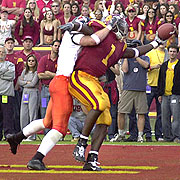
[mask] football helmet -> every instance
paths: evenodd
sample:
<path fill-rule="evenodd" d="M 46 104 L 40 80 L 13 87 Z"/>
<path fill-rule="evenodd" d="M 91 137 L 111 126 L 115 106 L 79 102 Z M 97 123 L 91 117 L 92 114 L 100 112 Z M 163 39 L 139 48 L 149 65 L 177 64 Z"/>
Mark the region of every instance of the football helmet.
<path fill-rule="evenodd" d="M 122 14 L 112 14 L 114 15 L 110 15 L 106 18 L 104 23 L 107 25 L 110 23 L 112 18 L 115 17 L 119 20 L 117 22 L 116 24 L 112 30 L 116 35 L 117 39 L 121 39 L 126 37 L 128 33 L 128 25 L 125 19 L 125 16 Z"/>
<path fill-rule="evenodd" d="M 90 18 L 88 17 L 83 16 L 79 16 L 75 18 L 74 18 L 72 22 L 73 23 L 78 22 L 76 23 L 81 23 L 85 24 L 89 22 L 90 20 Z"/>

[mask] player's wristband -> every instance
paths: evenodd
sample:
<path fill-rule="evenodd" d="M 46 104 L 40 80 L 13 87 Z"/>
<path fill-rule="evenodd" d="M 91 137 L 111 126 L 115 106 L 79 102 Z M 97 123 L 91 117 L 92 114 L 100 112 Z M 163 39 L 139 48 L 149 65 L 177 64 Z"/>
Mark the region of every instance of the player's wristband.
<path fill-rule="evenodd" d="M 134 50 L 135 54 L 134 58 L 140 57 L 139 56 L 139 50 L 136 48 L 131 48 Z"/>
<path fill-rule="evenodd" d="M 106 28 L 111 31 L 112 30 L 112 26 L 111 25 L 107 25 Z"/>
<path fill-rule="evenodd" d="M 92 34 L 91 37 L 96 43 L 98 45 L 100 43 L 100 39 L 96 34 Z"/>
<path fill-rule="evenodd" d="M 157 48 L 159 45 L 157 41 L 152 41 L 150 44 L 154 47 L 152 48 Z"/>
<path fill-rule="evenodd" d="M 82 29 L 83 25 L 80 21 L 79 26 L 79 27 L 77 31 L 80 32 Z"/>

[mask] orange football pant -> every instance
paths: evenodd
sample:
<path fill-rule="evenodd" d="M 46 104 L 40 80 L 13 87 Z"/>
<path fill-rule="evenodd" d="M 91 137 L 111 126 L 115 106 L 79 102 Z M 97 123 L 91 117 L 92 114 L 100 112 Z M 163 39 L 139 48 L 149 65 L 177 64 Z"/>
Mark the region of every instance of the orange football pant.
<path fill-rule="evenodd" d="M 69 77 L 64 77 L 66 76 L 58 75 L 60 76 L 55 76 L 52 80 L 50 84 L 49 89 L 51 97 L 47 108 L 45 117 L 43 120 L 44 125 L 46 128 L 50 128 L 55 129 L 61 133 L 65 136 L 67 132 L 69 118 L 72 112 L 73 108 L 73 103 L 72 98 L 68 90 L 68 87 Z"/>

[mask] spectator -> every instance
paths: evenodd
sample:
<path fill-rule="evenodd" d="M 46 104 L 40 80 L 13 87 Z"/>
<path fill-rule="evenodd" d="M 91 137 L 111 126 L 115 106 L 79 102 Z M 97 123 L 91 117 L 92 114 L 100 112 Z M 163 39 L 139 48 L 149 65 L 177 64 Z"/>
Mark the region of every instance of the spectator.
<path fill-rule="evenodd" d="M 114 10 L 118 10 L 121 14 L 122 12 L 124 16 L 125 15 L 124 11 L 125 11 L 123 4 L 121 2 L 115 3 L 117 1 L 113 0 L 112 3 L 110 10 L 110 14 L 113 14 Z"/>
<path fill-rule="evenodd" d="M 162 141 L 162 131 L 161 112 L 161 106 L 158 100 L 158 84 L 159 70 L 163 62 L 167 61 L 168 59 L 168 53 L 166 47 L 165 49 L 166 43 L 162 44 L 164 45 L 161 45 L 156 49 L 151 50 L 151 51 L 146 54 L 149 57 L 150 61 L 150 67 L 148 71 L 148 79 L 147 94 L 148 108 L 149 106 L 149 109 L 154 98 L 155 99 L 156 109 L 157 115 L 155 123 L 155 139 L 158 141 Z M 145 117 L 145 126 L 144 131 L 148 136 L 146 137 L 151 137 L 151 129 L 149 117 L 148 112 Z"/>
<path fill-rule="evenodd" d="M 81 13 L 79 5 L 76 3 L 72 3 L 71 6 L 71 11 L 73 16 L 78 17 Z"/>
<path fill-rule="evenodd" d="M 58 31 L 57 28 L 59 24 L 57 20 L 56 21 L 53 13 L 52 10 L 48 10 L 50 11 L 47 11 L 45 15 L 43 20 L 41 21 L 40 28 L 40 42 L 39 46 L 44 45 L 50 45 L 52 44 L 54 40 L 56 40 L 58 35 Z"/>
<path fill-rule="evenodd" d="M 167 4 L 167 1 L 169 0 L 159 0 L 159 4 L 161 5 L 162 4 Z"/>
<path fill-rule="evenodd" d="M 81 8 L 81 15 L 85 17 L 89 17 L 89 8 L 88 7 L 83 5 Z"/>
<path fill-rule="evenodd" d="M 138 134 L 137 121 L 137 116 L 136 111 L 133 105 L 133 108 L 131 112 L 131 113 L 125 115 L 125 121 L 127 121 L 128 116 L 129 118 L 129 134 L 130 136 L 126 139 L 123 140 L 126 142 L 137 142 L 138 138 Z M 146 141 L 147 143 L 147 139 L 146 137 Z"/>
<path fill-rule="evenodd" d="M 24 11 L 24 16 L 22 20 L 20 19 L 16 25 L 15 28 L 15 34 L 14 32 L 15 37 L 19 44 L 20 45 L 22 45 L 22 42 L 25 36 L 31 36 L 33 40 L 33 45 L 35 46 L 39 38 L 39 24 L 34 20 L 33 19 L 32 13 L 31 9 L 27 8 Z"/>
<path fill-rule="evenodd" d="M 81 11 L 82 10 L 82 6 L 84 6 L 88 7 L 88 10 L 90 14 L 94 9 L 94 3 L 92 3 L 92 0 L 82 0 L 80 6 Z"/>
<path fill-rule="evenodd" d="M 169 7 L 169 11 L 171 11 L 172 12 L 174 16 L 174 20 L 176 24 L 177 28 L 178 27 L 180 20 L 179 13 L 179 9 L 178 5 L 174 4 L 170 4 Z"/>
<path fill-rule="evenodd" d="M 128 38 L 126 38 L 130 41 L 135 40 L 140 40 L 142 31 L 141 22 L 141 21 L 136 15 L 136 9 L 132 6 L 128 6 L 126 9 L 126 14 L 127 16 L 126 21 L 129 26 L 128 29 Z"/>
<path fill-rule="evenodd" d="M 37 0 L 37 4 L 39 9 L 40 9 L 40 11 L 43 15 L 44 16 L 46 12 L 50 10 L 51 9 L 51 5 L 53 2 L 53 0 Z"/>
<path fill-rule="evenodd" d="M 147 44 L 154 40 L 156 33 L 156 32 L 158 28 L 158 23 L 157 25 L 158 21 L 156 19 L 156 14 L 154 9 L 152 8 L 150 8 L 147 12 L 147 14 L 146 18 L 142 23 L 142 32 L 141 41 L 143 44 Z"/>
<path fill-rule="evenodd" d="M 90 17 L 94 19 L 95 17 L 95 16 L 94 12 L 98 9 L 99 9 L 103 12 L 103 16 L 102 20 L 106 20 L 105 19 L 109 14 L 107 9 L 105 5 L 106 1 L 100 0 L 96 0 L 94 8 L 94 11 L 90 13 Z"/>
<path fill-rule="evenodd" d="M 40 9 L 38 7 L 36 0 L 30 0 L 27 2 L 27 6 L 26 7 L 30 9 L 31 9 L 32 13 L 33 19 L 34 20 L 39 23 L 40 23 L 40 22 L 42 19 L 42 14 L 40 14 Z"/>
<path fill-rule="evenodd" d="M 136 5 L 136 3 L 138 8 L 139 6 L 139 9 L 142 8 L 144 1 L 140 0 L 129 0 L 130 4 L 129 2 L 129 5 Z"/>
<path fill-rule="evenodd" d="M 141 19 L 141 20 L 145 20 L 147 13 L 148 9 L 149 11 L 150 6 L 148 4 L 144 4 L 142 8 L 142 14 L 138 15 L 137 17 Z"/>
<path fill-rule="evenodd" d="M 141 13 L 141 9 L 139 5 L 135 3 L 136 4 L 133 4 L 134 9 L 135 7 L 136 12 L 136 16 L 137 16 Z"/>
<path fill-rule="evenodd" d="M 60 2 L 56 0 L 57 1 L 53 1 L 53 3 L 51 5 L 51 9 L 55 17 L 55 19 L 59 19 L 63 14 L 63 11 L 60 10 Z"/>
<path fill-rule="evenodd" d="M 164 24 L 165 19 L 165 15 L 168 10 L 168 5 L 166 4 L 160 4 L 159 8 L 157 12 L 159 22 L 158 23 L 159 27 L 163 22 Z"/>
<path fill-rule="evenodd" d="M 14 115 L 15 123 L 14 127 L 16 132 L 19 132 L 20 130 L 20 113 L 21 95 L 21 89 L 19 89 L 17 81 L 19 76 L 20 76 L 23 70 L 24 66 L 23 59 L 18 57 L 13 50 L 15 45 L 15 40 L 12 38 L 7 38 L 5 41 L 5 45 L 4 45 L 6 49 L 7 54 L 6 55 L 6 61 L 9 61 L 15 65 L 15 77 L 14 81 L 15 93 L 14 102 L 13 106 L 14 110 Z"/>
<path fill-rule="evenodd" d="M 165 141 L 169 141 L 180 142 L 180 110 L 179 112 L 180 106 L 180 62 L 177 58 L 177 53 L 178 55 L 179 50 L 178 46 L 176 44 L 172 44 L 168 47 L 169 59 L 169 60 L 163 63 L 160 69 L 158 81 L 158 86 L 159 100 L 161 103 L 162 126 L 163 133 L 163 137 Z M 173 117 L 172 122 L 171 121 L 171 117 Z"/>
<path fill-rule="evenodd" d="M 95 14 L 95 19 L 100 20 L 98 21 L 102 21 L 103 13 L 100 9 L 98 9 L 94 12 Z"/>
<path fill-rule="evenodd" d="M 1 117 L 0 115 L 0 141 L 2 138 L 4 133 L 5 140 L 8 134 L 13 134 L 15 133 L 14 126 L 14 119 L 13 114 L 14 116 L 13 110 L 14 92 L 14 88 L 13 81 L 15 77 L 15 68 L 14 64 L 8 61 L 5 61 L 6 53 L 6 51 L 4 47 L 2 45 L 0 48 L 0 99 L 1 97 L 0 106 L 0 111 L 2 115 Z"/>
<path fill-rule="evenodd" d="M 70 117 L 68 125 L 68 129 L 69 129 L 72 135 L 72 138 L 74 138 L 70 141 L 75 142 L 77 142 L 78 141 L 84 125 L 85 117 L 86 119 L 86 114 L 83 112 L 84 108 L 82 108 L 80 103 L 77 99 L 73 99 L 73 111 Z M 94 129 L 93 128 L 91 135 L 92 135 Z"/>
<path fill-rule="evenodd" d="M 177 0 L 167 0 L 167 3 L 169 6 L 173 4 L 176 5 L 178 5 L 179 1 Z"/>
<path fill-rule="evenodd" d="M 36 52 L 32 49 L 33 47 L 33 40 L 31 36 L 25 36 L 23 40 L 22 46 L 23 44 L 23 49 L 20 51 L 16 52 L 16 56 L 18 57 L 18 61 L 19 61 L 23 60 L 24 64 L 26 64 L 27 58 L 28 55 L 33 54 L 35 55 L 39 63 L 40 58 L 40 54 Z"/>
<path fill-rule="evenodd" d="M 13 20 L 11 19 L 18 21 L 19 17 L 23 12 L 26 6 L 26 1 L 24 0 L 3 0 L 1 6 L 2 11 L 8 11 L 9 17 L 8 15 L 8 19 Z"/>
<path fill-rule="evenodd" d="M 112 118 L 112 122 L 110 126 L 108 128 L 108 137 L 110 142 L 113 137 L 114 137 L 118 130 L 117 125 L 117 111 L 119 96 L 119 94 L 116 79 L 115 81 L 116 75 L 120 75 L 119 66 L 117 63 L 115 66 L 109 68 L 106 72 L 105 78 L 105 82 L 101 82 L 101 86 L 102 85 L 104 91 L 108 94 L 111 106 L 110 109 L 111 116 Z"/>
<path fill-rule="evenodd" d="M 27 57 L 27 59 L 26 66 L 21 75 L 18 79 L 19 83 L 19 85 L 23 87 L 23 91 L 21 103 L 20 120 L 21 125 L 21 129 L 22 129 L 29 124 L 29 123 L 38 118 L 39 102 L 39 96 L 38 81 L 37 68 L 38 64 L 36 56 L 32 54 Z M 36 136 L 34 135 L 27 137 L 26 141 L 29 141 L 36 140 Z"/>
<path fill-rule="evenodd" d="M 174 16 L 172 12 L 171 11 L 167 11 L 167 13 L 165 15 L 165 23 L 169 23 L 174 25 L 175 31 L 175 32 L 167 41 L 167 47 L 171 44 L 173 44 L 177 42 L 177 36 L 178 32 L 175 21 L 174 20 Z"/>
<path fill-rule="evenodd" d="M 63 17 L 63 12 L 64 11 L 60 10 L 60 2 L 56 0 L 57 1 L 53 1 L 53 3 L 51 5 L 51 9 L 53 13 L 56 20 L 57 26 L 58 28 L 61 24 L 61 23 L 59 19 L 62 15 Z M 57 39 L 60 40 L 61 40 L 62 37 L 61 30 L 59 27 L 57 30 Z"/>
<path fill-rule="evenodd" d="M 126 8 L 130 2 L 131 1 L 123 0 L 117 0 L 117 3 L 120 3 L 118 2 L 122 3 L 123 7 Z"/>
<path fill-rule="evenodd" d="M 0 24 L 0 44 L 3 45 L 4 45 L 6 38 L 12 37 L 12 31 L 15 25 L 16 21 L 14 20 L 9 20 L 8 17 L 8 11 L 4 11 L 6 10 L 2 11 L 1 10 L 1 14 L 0 17 L 1 15 Z"/>
<path fill-rule="evenodd" d="M 72 20 L 76 17 L 72 15 L 71 12 L 71 4 L 70 3 L 66 3 L 63 5 L 63 9 L 64 15 L 59 18 L 59 19 L 61 23 L 61 25 L 65 24 L 72 21 Z"/>
<path fill-rule="evenodd" d="M 131 113 L 132 109 L 135 108 L 136 112 L 138 115 L 137 128 L 138 126 L 138 142 L 143 142 L 143 134 L 145 119 L 145 115 L 147 112 L 148 108 L 147 103 L 146 92 L 146 76 L 147 70 L 149 67 L 149 58 L 146 56 L 141 56 L 137 58 L 128 59 L 124 59 L 122 65 L 122 69 L 124 73 L 123 86 L 123 91 L 121 97 L 119 106 L 118 133 L 116 137 L 115 137 L 113 141 L 120 141 L 124 139 L 125 139 L 125 131 L 124 127 L 125 123 L 125 114 L 127 113 Z M 140 41 L 137 42 L 140 44 Z"/>
<path fill-rule="evenodd" d="M 37 69 L 39 80 L 40 78 L 41 88 L 40 94 L 41 100 L 41 118 L 44 118 L 46 113 L 47 105 L 50 99 L 49 86 L 49 85 L 51 81 L 55 75 L 57 68 L 58 48 L 59 50 L 60 43 L 57 39 L 56 42 L 55 40 L 51 46 L 51 50 L 50 54 L 43 56 L 39 62 L 38 67 L 38 71 Z M 45 133 L 47 132 L 46 130 Z"/>

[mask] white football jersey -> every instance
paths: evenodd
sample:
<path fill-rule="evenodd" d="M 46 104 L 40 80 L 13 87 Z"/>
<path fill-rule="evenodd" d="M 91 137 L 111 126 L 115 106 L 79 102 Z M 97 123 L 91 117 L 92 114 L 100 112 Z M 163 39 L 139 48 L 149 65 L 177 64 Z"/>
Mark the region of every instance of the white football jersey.
<path fill-rule="evenodd" d="M 59 55 L 57 65 L 57 70 L 56 75 L 63 75 L 69 77 L 71 74 L 74 68 L 75 63 L 77 59 L 78 55 L 81 50 L 81 45 L 79 45 L 80 41 L 80 40 L 84 35 L 77 32 L 73 32 L 69 33 L 70 32 L 66 31 L 63 36 L 61 44 L 59 48 Z"/>
<path fill-rule="evenodd" d="M 15 23 L 15 21 L 14 20 L 10 20 L 2 21 L 0 18 L 0 44 L 3 45 L 4 45 L 6 38 L 12 37 L 11 33 L 12 35 L 12 28 Z"/>

